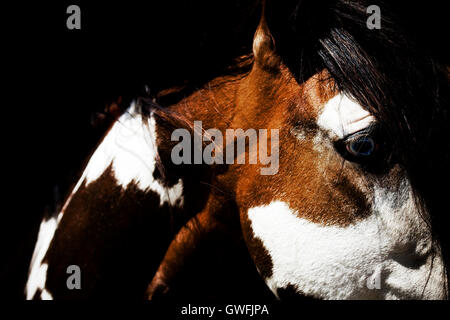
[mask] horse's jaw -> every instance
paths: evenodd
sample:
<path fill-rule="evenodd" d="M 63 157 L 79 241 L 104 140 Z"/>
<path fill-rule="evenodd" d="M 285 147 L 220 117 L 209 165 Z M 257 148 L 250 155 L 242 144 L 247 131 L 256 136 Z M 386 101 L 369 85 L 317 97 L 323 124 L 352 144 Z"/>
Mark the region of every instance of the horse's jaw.
<path fill-rule="evenodd" d="M 275 201 L 266 206 L 255 207 L 248 210 L 248 216 L 255 237 L 261 240 L 272 261 L 272 271 L 265 280 L 275 295 L 282 296 L 285 290 L 294 288 L 297 294 L 326 299 L 444 299 L 446 295 L 446 277 L 440 249 L 434 246 L 428 228 L 416 211 L 412 209 L 412 199 L 406 194 L 407 199 L 394 199 L 402 202 L 401 207 L 392 208 L 393 198 L 382 191 L 377 191 L 374 200 L 374 211 L 370 216 L 345 227 L 317 224 L 302 218 L 283 201 Z"/>

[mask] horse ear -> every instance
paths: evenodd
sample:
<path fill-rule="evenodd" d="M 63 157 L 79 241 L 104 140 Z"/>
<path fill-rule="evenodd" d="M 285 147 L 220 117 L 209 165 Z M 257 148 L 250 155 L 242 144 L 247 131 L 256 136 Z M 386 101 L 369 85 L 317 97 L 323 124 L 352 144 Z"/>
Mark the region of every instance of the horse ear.
<path fill-rule="evenodd" d="M 281 61 L 280 57 L 276 54 L 275 41 L 270 31 L 266 20 L 265 11 L 265 4 L 264 2 L 262 12 L 262 16 L 259 24 L 254 36 L 253 43 L 253 53 L 255 58 L 255 62 L 264 69 L 273 70 L 277 70 Z"/>
<path fill-rule="evenodd" d="M 262 14 L 261 19 L 253 40 L 253 53 L 257 64 L 266 69 L 277 70 L 281 62 L 280 52 L 282 51 L 281 44 L 284 48 L 283 52 L 290 52 L 290 49 L 295 43 L 293 35 L 292 23 L 295 21 L 299 4 L 299 0 L 262 0 Z"/>

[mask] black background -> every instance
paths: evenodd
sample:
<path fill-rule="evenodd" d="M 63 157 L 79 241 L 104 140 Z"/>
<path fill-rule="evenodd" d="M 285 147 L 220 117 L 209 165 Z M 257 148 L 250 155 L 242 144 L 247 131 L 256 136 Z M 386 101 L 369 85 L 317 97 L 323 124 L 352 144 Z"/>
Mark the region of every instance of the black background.
<path fill-rule="evenodd" d="M 21 2 L 1 8 L 2 32 L 2 133 L 3 141 L 2 156 L 4 160 L 0 273 L 1 295 L 8 299 L 21 299 L 29 262 L 40 220 L 45 210 L 52 211 L 75 181 L 85 159 L 94 147 L 108 125 L 108 118 L 100 125 L 92 126 L 92 118 L 121 95 L 125 103 L 131 98 L 143 92 L 144 85 L 148 85 L 153 91 L 173 85 L 183 84 L 187 80 L 200 83 L 218 73 L 238 55 L 250 52 L 253 33 L 256 27 L 259 10 L 250 0 L 142 1 L 129 1 L 112 2 L 106 1 L 56 1 L 52 3 Z M 409 1 L 396 1 L 398 10 L 420 42 L 442 61 L 448 62 L 448 20 L 444 1 L 429 1 L 419 4 Z M 67 30 L 66 25 L 66 7 L 75 3 L 81 7 L 81 30 Z"/>
<path fill-rule="evenodd" d="M 144 93 L 144 86 L 150 87 L 153 92 L 166 87 L 183 84 L 188 81 L 200 84 L 220 72 L 236 57 L 249 51 L 259 11 L 252 1 L 203 1 L 123 1 L 115 3 L 108 1 L 60 1 L 52 3 L 20 3 L 1 11 L 7 22 L 3 49 L 6 53 L 4 79 L 3 125 L 5 144 L 2 154 L 6 160 L 4 185 L 8 191 L 4 200 L 2 242 L 2 260 L 0 266 L 1 295 L 8 299 L 22 299 L 28 267 L 42 214 L 56 210 L 71 186 L 76 180 L 86 158 L 97 144 L 111 120 L 109 115 L 98 125 L 92 125 L 97 113 L 103 113 L 106 106 L 121 97 L 123 107 L 133 97 Z M 77 3 L 81 10 L 81 30 L 68 30 L 66 26 L 67 6 Z"/>

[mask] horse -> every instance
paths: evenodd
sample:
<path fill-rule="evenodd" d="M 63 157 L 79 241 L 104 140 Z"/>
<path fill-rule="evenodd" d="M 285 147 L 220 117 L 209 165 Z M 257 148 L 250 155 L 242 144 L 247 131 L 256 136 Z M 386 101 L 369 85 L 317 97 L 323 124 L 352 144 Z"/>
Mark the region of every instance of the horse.
<path fill-rule="evenodd" d="M 261 18 L 254 36 L 251 53 L 237 58 L 231 70 L 188 93 L 180 88 L 165 89 L 152 97 L 138 97 L 110 128 L 96 149 L 58 214 L 42 221 L 25 291 L 27 299 L 140 298 L 144 299 L 185 298 L 218 299 L 229 296 L 271 300 L 292 298 L 333 299 L 447 299 L 448 293 L 446 237 L 442 231 L 442 192 L 433 182 L 444 170 L 442 163 L 448 149 L 441 142 L 446 133 L 448 92 L 447 70 L 414 42 L 385 3 L 381 4 L 381 29 L 370 30 L 366 25 L 368 3 L 362 0 L 292 1 L 278 2 L 268 0 L 261 2 Z M 187 161 L 174 163 L 174 152 L 181 141 L 172 134 L 181 128 L 200 143 L 196 146 L 190 143 L 180 153 Z M 269 174 L 261 174 L 267 163 L 249 161 L 263 149 L 276 156 L 276 170 Z M 81 271 L 81 289 L 68 289 L 68 266 L 77 265 Z M 203 155 L 209 145 L 215 160 L 209 163 L 194 160 L 195 154 Z M 227 149 L 240 138 L 245 141 L 246 149 Z M 251 140 L 251 132 L 265 130 L 264 139 Z M 234 137 L 223 134 L 230 129 L 236 130 Z M 201 120 L 203 131 L 193 124 Z"/>

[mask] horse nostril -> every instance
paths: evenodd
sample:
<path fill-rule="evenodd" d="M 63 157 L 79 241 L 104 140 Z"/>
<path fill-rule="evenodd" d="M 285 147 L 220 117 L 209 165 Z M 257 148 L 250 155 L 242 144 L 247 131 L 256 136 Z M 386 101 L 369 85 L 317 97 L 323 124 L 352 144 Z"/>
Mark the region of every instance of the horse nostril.
<path fill-rule="evenodd" d="M 425 264 L 428 259 L 429 255 L 429 251 L 421 252 L 417 252 L 416 248 L 409 246 L 409 247 L 399 252 L 395 252 L 390 255 L 392 259 L 400 264 L 405 267 L 411 269 L 418 269 Z"/>

